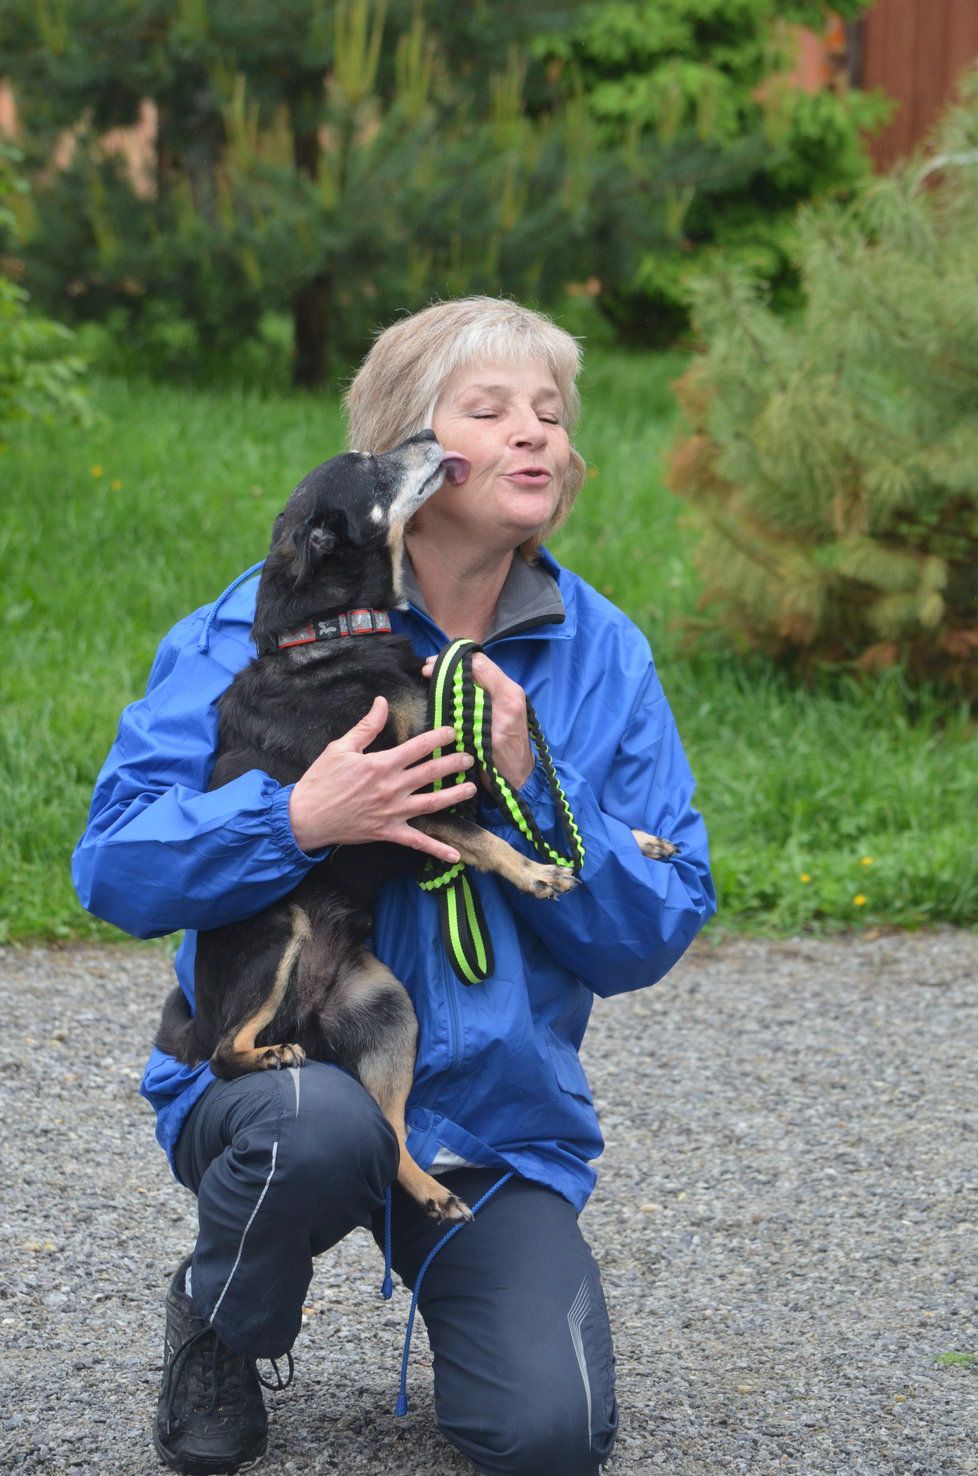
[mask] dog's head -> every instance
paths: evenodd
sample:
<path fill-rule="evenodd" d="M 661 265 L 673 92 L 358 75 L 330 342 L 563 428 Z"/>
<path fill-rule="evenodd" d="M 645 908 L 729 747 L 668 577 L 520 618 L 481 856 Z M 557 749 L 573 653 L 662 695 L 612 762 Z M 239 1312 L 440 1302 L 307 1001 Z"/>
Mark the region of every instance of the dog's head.
<path fill-rule="evenodd" d="M 259 588 L 253 634 L 261 649 L 272 633 L 295 626 L 311 616 L 360 606 L 388 608 L 402 600 L 400 580 L 405 525 L 424 503 L 448 479 L 460 478 L 460 459 L 447 456 L 431 430 L 424 430 L 381 456 L 352 451 L 335 457 L 314 468 L 299 483 L 276 521 Z"/>

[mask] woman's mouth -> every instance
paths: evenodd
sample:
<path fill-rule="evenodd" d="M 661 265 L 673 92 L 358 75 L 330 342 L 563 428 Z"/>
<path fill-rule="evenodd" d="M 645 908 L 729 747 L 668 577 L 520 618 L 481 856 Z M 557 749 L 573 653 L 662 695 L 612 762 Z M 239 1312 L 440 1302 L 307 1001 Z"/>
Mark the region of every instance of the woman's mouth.
<path fill-rule="evenodd" d="M 521 486 L 530 487 L 544 487 L 551 479 L 551 473 L 543 468 L 526 468 L 506 474 L 506 478 Z"/>

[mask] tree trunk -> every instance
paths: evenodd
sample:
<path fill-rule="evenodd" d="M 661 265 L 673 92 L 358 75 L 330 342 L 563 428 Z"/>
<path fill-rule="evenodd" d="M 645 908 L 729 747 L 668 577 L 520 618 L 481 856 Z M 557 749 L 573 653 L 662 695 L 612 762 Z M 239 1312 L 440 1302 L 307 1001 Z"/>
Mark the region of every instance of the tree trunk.
<path fill-rule="evenodd" d="M 293 329 L 293 385 L 302 388 L 320 388 L 326 381 L 329 365 L 327 348 L 330 303 L 329 280 L 325 273 L 318 273 L 297 292 L 292 303 Z M 300 131 L 295 126 L 295 113 L 293 113 L 293 157 L 297 171 L 313 181 L 319 176 L 320 141 L 316 128 Z"/>
<path fill-rule="evenodd" d="M 327 346 L 329 327 L 329 279 L 321 273 L 300 289 L 293 299 L 292 309 L 294 330 L 293 345 L 294 356 L 292 377 L 294 386 L 301 388 L 321 387 L 326 381 L 329 365 Z"/>

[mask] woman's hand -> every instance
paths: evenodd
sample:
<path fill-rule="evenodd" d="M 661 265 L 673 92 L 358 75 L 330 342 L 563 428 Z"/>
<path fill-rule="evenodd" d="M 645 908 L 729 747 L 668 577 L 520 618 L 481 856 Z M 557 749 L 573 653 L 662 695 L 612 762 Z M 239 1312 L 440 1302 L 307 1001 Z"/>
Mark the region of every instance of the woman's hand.
<path fill-rule="evenodd" d="M 473 677 L 490 696 L 492 707 L 491 738 L 494 764 L 513 789 L 519 789 L 527 782 L 534 767 L 535 759 L 528 735 L 525 691 L 483 653 L 476 652 L 472 661 Z M 436 659 L 431 657 L 425 661 L 422 674 L 430 679 Z"/>
<path fill-rule="evenodd" d="M 455 732 L 450 726 L 422 733 L 393 748 L 366 754 L 365 749 L 381 734 L 388 717 L 387 699 L 378 696 L 367 714 L 348 733 L 330 743 L 296 783 L 290 798 L 289 815 L 297 845 L 307 853 L 328 845 L 387 841 L 414 848 L 450 864 L 459 860 L 458 852 L 407 823 L 411 818 L 430 815 L 475 795 L 474 783 L 453 784 L 432 793 L 417 793 L 424 785 L 471 767 L 472 759 L 453 750 L 437 759 L 430 758 L 433 749 L 455 744 Z"/>

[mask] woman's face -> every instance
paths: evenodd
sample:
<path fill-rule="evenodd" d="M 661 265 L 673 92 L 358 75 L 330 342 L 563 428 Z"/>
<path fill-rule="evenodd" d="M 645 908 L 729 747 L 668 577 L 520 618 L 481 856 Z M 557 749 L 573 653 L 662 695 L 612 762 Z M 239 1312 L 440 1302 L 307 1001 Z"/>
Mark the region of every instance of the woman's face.
<path fill-rule="evenodd" d="M 462 485 L 445 484 L 422 508 L 411 527 L 425 536 L 437 538 L 439 528 L 467 535 L 484 548 L 513 549 L 546 526 L 558 504 L 570 458 L 569 437 L 561 422 L 564 407 L 556 384 L 544 361 L 532 359 L 504 364 L 492 364 L 462 370 L 445 384 L 431 426 L 445 451 L 459 453 L 471 463 L 470 473 Z"/>

